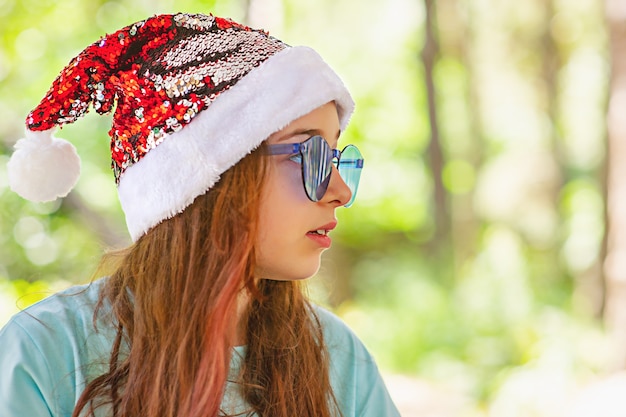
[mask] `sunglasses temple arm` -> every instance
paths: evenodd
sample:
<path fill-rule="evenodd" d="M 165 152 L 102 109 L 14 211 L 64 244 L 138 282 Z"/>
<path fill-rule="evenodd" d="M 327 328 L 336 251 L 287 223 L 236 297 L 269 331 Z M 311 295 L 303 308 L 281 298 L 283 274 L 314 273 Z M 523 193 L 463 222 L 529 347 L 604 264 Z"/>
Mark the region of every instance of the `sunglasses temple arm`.
<path fill-rule="evenodd" d="M 352 168 L 362 168 L 364 163 L 364 159 L 341 159 L 339 163 L 340 166 L 344 166 Z"/>
<path fill-rule="evenodd" d="M 267 146 L 268 154 L 271 155 L 285 155 L 296 154 L 300 152 L 301 143 L 293 143 L 291 144 L 276 144 Z"/>

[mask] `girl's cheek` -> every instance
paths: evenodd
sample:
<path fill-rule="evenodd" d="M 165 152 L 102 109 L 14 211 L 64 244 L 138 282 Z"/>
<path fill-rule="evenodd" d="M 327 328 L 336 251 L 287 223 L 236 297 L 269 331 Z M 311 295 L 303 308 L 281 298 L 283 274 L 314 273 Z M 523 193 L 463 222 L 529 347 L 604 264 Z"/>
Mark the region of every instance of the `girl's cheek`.
<path fill-rule="evenodd" d="M 280 183 L 277 192 L 289 192 L 290 197 L 295 197 L 299 200 L 308 201 L 304 188 L 302 176 L 302 169 L 300 165 L 291 161 L 285 161 L 278 169 L 274 171 L 277 175 L 276 182 Z"/>

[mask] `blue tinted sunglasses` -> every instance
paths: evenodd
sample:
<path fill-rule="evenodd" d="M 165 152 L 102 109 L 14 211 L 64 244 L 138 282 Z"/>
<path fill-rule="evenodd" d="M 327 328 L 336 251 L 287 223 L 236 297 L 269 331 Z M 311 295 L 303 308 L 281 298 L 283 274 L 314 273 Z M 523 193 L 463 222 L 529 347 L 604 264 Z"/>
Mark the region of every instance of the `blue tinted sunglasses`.
<path fill-rule="evenodd" d="M 332 165 L 336 166 L 341 177 L 352 193 L 351 197 L 345 207 L 351 206 L 355 200 L 364 160 L 358 148 L 353 145 L 348 145 L 341 151 L 331 148 L 322 136 L 316 135 L 301 143 L 295 143 L 267 145 L 268 155 L 292 155 L 290 159 L 300 164 L 302 168 L 303 184 L 307 195 L 310 200 L 316 202 L 321 200 L 326 192 L 330 181 L 332 170 Z"/>

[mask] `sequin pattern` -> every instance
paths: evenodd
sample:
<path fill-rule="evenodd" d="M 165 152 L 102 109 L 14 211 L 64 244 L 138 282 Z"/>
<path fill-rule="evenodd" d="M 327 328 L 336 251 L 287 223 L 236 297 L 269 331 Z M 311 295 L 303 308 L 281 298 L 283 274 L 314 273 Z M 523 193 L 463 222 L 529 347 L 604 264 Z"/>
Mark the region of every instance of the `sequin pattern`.
<path fill-rule="evenodd" d="M 248 28 L 227 19 L 203 15 L 178 14 L 174 15 L 161 15 L 136 23 L 104 37 L 84 50 L 63 69 L 42 101 L 27 117 L 26 126 L 32 130 L 45 130 L 73 122 L 86 113 L 91 105 L 100 115 L 114 110 L 112 127 L 109 133 L 111 140 L 112 167 L 118 184 L 125 170 L 162 142 L 167 135 L 181 129 L 225 91 L 259 64 L 288 46 L 264 32 Z"/>

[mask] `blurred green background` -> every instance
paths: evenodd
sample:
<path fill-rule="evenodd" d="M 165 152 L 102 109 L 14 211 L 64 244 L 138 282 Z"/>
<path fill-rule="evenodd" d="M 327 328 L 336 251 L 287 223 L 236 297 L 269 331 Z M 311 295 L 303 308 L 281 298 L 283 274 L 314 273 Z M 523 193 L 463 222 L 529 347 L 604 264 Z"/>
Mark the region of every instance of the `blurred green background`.
<path fill-rule="evenodd" d="M 626 231 L 624 152 L 626 83 L 626 2 L 619 0 L 529 0 L 521 2 L 498 0 L 229 0 L 199 1 L 149 0 L 0 0 L 0 325 L 16 312 L 57 290 L 89 280 L 102 251 L 129 243 L 109 166 L 108 137 L 110 118 L 92 114 L 57 133 L 75 144 L 82 159 L 82 176 L 75 190 L 60 202 L 33 205 L 8 190 L 5 166 L 14 143 L 22 136 L 24 116 L 38 103 L 64 64 L 100 36 L 159 12 L 209 12 L 261 27 L 288 43 L 312 45 L 342 76 L 353 93 L 358 108 L 341 142 L 358 144 L 367 159 L 356 205 L 339 213 L 340 224 L 318 277 L 311 281 L 311 296 L 340 314 L 374 353 L 404 416 L 626 416 L 625 350 L 626 332 Z"/>

